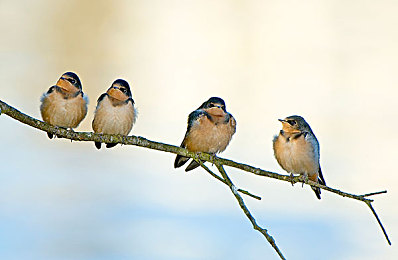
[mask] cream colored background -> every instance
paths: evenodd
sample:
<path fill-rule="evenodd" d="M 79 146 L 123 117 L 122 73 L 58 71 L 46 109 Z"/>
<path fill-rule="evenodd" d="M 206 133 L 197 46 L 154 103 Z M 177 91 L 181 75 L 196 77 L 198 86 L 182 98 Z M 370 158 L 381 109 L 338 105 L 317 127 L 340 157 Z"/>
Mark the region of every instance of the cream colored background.
<path fill-rule="evenodd" d="M 90 131 L 96 100 L 117 77 L 129 80 L 140 115 L 131 133 L 157 141 L 178 145 L 183 138 L 188 114 L 211 96 L 221 96 L 226 102 L 227 108 L 237 119 L 237 132 L 223 157 L 282 173 L 273 156 L 271 139 L 281 129 L 277 118 L 295 114 L 303 115 L 312 127 L 321 144 L 321 164 L 327 184 L 338 189 L 359 194 L 387 189 L 389 194 L 376 196 L 375 206 L 394 244 L 388 246 L 373 216 L 365 205 L 323 191 L 320 202 L 309 188 L 254 176 L 235 170 L 228 171 L 237 185 L 263 197 L 260 202 L 244 197 L 258 222 L 269 230 L 288 259 L 396 259 L 398 180 L 396 167 L 398 139 L 397 134 L 398 3 L 393 1 L 76 1 L 1 1 L 0 6 L 0 99 L 39 119 L 39 97 L 66 71 L 74 71 L 81 77 L 84 92 L 90 97 L 89 113 L 77 130 Z M 44 133 L 23 125 L 3 115 L 0 119 L 0 258 L 8 259 L 278 259 L 273 250 L 263 238 L 254 231 L 225 186 L 217 182 L 200 169 L 189 174 L 173 168 L 174 155 L 128 146 L 98 151 L 93 144 L 48 139 Z"/>

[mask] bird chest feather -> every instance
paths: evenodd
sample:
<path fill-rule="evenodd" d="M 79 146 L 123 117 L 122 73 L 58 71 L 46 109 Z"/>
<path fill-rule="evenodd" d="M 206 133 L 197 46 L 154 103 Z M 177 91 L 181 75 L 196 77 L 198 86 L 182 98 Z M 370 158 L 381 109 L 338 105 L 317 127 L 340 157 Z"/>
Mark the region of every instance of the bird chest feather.
<path fill-rule="evenodd" d="M 205 116 L 203 116 L 195 122 L 186 139 L 185 144 L 186 148 L 192 151 L 197 152 L 202 151 L 200 152 L 216 153 L 224 151 L 228 145 L 235 131 L 235 125 L 233 117 L 226 123 L 222 120 L 218 123 L 216 123 Z"/>
<path fill-rule="evenodd" d="M 95 113 L 95 117 L 93 123 L 93 128 L 95 132 L 99 133 L 114 134 L 118 134 L 127 135 L 131 131 L 136 115 L 135 110 L 133 106 L 130 102 L 124 103 L 124 102 L 119 105 L 114 105 L 107 96 L 98 105 Z"/>

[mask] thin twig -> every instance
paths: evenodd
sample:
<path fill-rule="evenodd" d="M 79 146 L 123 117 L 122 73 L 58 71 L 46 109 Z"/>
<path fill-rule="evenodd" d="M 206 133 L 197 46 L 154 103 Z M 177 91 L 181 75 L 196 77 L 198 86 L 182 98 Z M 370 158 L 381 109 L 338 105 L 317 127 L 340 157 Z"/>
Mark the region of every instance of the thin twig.
<path fill-rule="evenodd" d="M 364 194 L 359 196 L 366 197 L 376 195 L 387 193 L 387 190 L 383 190 L 385 191 L 382 191 L 370 193 Z"/>
<path fill-rule="evenodd" d="M 378 222 L 378 223 L 380 226 L 387 241 L 390 246 L 391 244 L 391 242 L 388 236 L 384 227 L 381 222 L 381 221 L 378 216 L 375 210 L 371 204 L 370 202 L 365 203 L 368 205 L 371 210 L 373 214 L 376 218 Z"/>
<path fill-rule="evenodd" d="M 222 178 L 210 170 L 202 161 L 194 159 L 203 167 L 201 168 L 203 168 L 212 176 L 223 183 L 227 185 L 228 185 L 226 181 Z M 261 197 L 258 196 L 250 193 L 250 192 L 247 191 L 242 189 L 237 189 L 237 191 L 249 196 L 255 199 L 260 200 L 261 200 Z"/>
<path fill-rule="evenodd" d="M 256 221 L 245 204 L 243 198 L 237 193 L 236 188 L 227 174 L 224 169 L 222 165 L 218 163 L 217 163 L 215 164 L 222 176 L 225 180 L 229 187 L 245 214 L 252 224 L 254 229 L 258 231 L 262 234 L 275 250 L 277 252 L 281 259 L 285 259 L 285 258 L 280 250 L 276 244 L 275 241 L 271 235 L 269 235 L 267 230 L 262 228 L 258 225 Z"/>

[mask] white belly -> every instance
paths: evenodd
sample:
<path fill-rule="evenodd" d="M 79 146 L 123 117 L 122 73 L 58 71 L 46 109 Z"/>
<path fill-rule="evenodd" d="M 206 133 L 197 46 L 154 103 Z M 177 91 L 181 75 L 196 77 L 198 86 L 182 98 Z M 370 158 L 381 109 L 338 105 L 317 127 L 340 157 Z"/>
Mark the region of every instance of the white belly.
<path fill-rule="evenodd" d="M 69 128 L 73 128 L 77 127 L 84 118 L 87 112 L 87 103 L 85 99 L 79 94 L 77 97 L 66 99 L 59 93 L 55 91 L 47 95 L 43 96 L 42 100 L 41 111 L 42 117 L 44 121 L 53 125 Z"/>
<path fill-rule="evenodd" d="M 113 106 L 107 97 L 105 97 L 97 108 L 96 110 L 94 119 L 92 124 L 94 132 L 98 133 L 111 134 L 115 134 L 128 135 L 132 128 L 135 121 L 136 115 L 136 111 L 131 103 L 124 104 L 119 106 Z"/>
<path fill-rule="evenodd" d="M 295 174 L 306 174 L 311 175 L 318 174 L 319 168 L 319 155 L 315 151 L 314 147 L 310 141 L 308 141 L 302 136 L 300 138 L 286 142 L 284 138 L 279 137 L 274 144 L 274 148 L 275 156 L 282 168 L 288 172 Z"/>

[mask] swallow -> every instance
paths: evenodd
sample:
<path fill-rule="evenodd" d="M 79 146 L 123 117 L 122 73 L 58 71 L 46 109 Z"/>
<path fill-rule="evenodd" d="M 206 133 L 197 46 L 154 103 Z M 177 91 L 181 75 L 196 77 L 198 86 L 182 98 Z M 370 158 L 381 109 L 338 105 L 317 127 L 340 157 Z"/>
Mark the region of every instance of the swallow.
<path fill-rule="evenodd" d="M 278 119 L 282 124 L 282 129 L 279 134 L 274 137 L 273 142 L 274 155 L 280 166 L 293 177 L 293 174 L 299 174 L 304 176 L 304 178 L 317 182 L 323 185 L 326 185 L 321 169 L 319 161 L 320 157 L 319 147 L 319 143 L 310 126 L 301 116 L 294 115 L 284 118 L 286 119 Z M 315 187 L 311 187 L 314 191 L 318 199 L 321 199 L 321 190 Z"/>
<path fill-rule="evenodd" d="M 231 114 L 227 112 L 224 100 L 218 97 L 212 97 L 205 102 L 196 110 L 189 114 L 188 119 L 188 124 L 186 133 L 181 145 L 182 148 L 185 148 L 192 152 L 205 152 L 214 155 L 223 151 L 224 151 L 230 142 L 232 137 L 236 131 L 236 120 Z M 179 155 L 177 155 L 175 160 L 174 167 L 177 168 L 185 164 L 190 158 Z M 194 160 L 192 160 L 185 170 L 186 172 L 196 168 L 201 165 Z"/>
<path fill-rule="evenodd" d="M 42 95 L 40 110 L 43 121 L 55 126 L 66 128 L 76 128 L 85 117 L 87 113 L 88 98 L 82 91 L 82 85 L 78 76 L 72 72 L 66 72 L 60 77 L 55 86 L 50 87 L 48 91 Z M 47 133 L 48 137 L 51 139 L 54 135 L 51 133 Z"/>
<path fill-rule="evenodd" d="M 137 114 L 135 107 L 135 103 L 132 96 L 129 84 L 124 79 L 117 79 L 112 84 L 110 88 L 98 98 L 95 114 L 92 124 L 92 127 L 95 133 L 128 135 L 130 132 L 136 120 Z M 105 147 L 110 148 L 116 146 L 116 143 L 107 143 Z M 99 149 L 101 148 L 101 142 L 95 142 L 95 146 Z"/>

